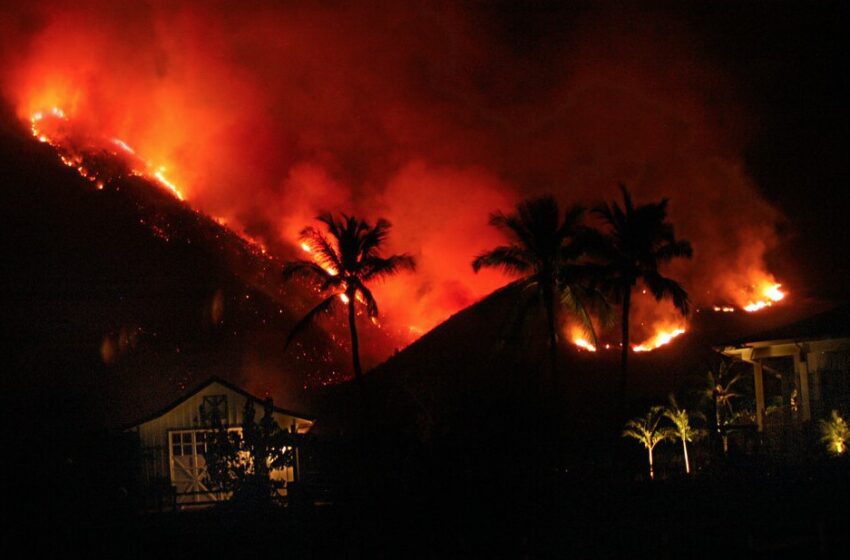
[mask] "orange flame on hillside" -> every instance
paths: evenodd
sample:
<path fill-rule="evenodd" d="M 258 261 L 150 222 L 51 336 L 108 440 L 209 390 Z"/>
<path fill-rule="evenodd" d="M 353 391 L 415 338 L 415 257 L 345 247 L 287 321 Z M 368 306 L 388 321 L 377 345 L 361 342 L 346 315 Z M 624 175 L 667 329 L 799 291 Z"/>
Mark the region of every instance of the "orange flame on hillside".
<path fill-rule="evenodd" d="M 781 290 L 781 284 L 777 283 L 763 283 L 757 293 L 761 299 L 750 302 L 743 306 L 743 309 L 748 312 L 754 312 L 772 306 L 773 304 L 782 300 L 786 297 L 786 293 Z"/>
<path fill-rule="evenodd" d="M 63 138 L 64 130 L 69 127 L 70 121 L 63 109 L 54 105 L 48 110 L 34 112 L 30 117 L 30 131 L 40 142 L 49 144 L 56 149 L 63 163 L 76 169 L 81 176 L 96 184 L 98 189 L 103 189 L 104 182 L 118 177 L 106 177 L 104 172 L 89 167 L 93 154 L 86 153 L 86 149 L 77 149 L 74 143 Z M 90 138 L 88 142 L 92 151 L 105 150 L 116 156 L 121 156 L 122 163 L 126 164 L 130 175 L 145 177 L 162 186 L 180 200 L 184 202 L 185 198 L 180 189 L 164 175 L 166 168 L 162 166 L 156 167 L 142 158 L 125 142 L 117 138 L 106 139 Z M 111 150 L 112 146 L 118 147 L 119 151 Z"/>
<path fill-rule="evenodd" d="M 144 159 L 126 142 L 118 138 L 102 137 L 87 135 L 81 145 L 68 116 L 60 106 L 54 106 L 47 110 L 37 111 L 30 116 L 31 134 L 38 140 L 55 148 L 64 164 L 75 168 L 79 174 L 95 184 L 98 189 L 104 189 L 104 183 L 116 177 L 99 168 L 93 154 L 105 150 L 115 156 L 125 165 L 127 174 L 145 177 L 159 184 L 181 201 L 186 200 L 180 189 L 165 176 L 166 167 L 153 165 Z M 754 287 L 742 291 L 738 301 L 741 309 L 748 312 L 755 312 L 771 306 L 784 299 L 787 295 L 770 274 L 760 272 L 756 275 L 763 279 L 752 283 Z M 654 334 L 642 343 L 632 345 L 633 352 L 647 352 L 668 344 L 686 331 L 686 326 L 666 323 L 664 327 L 656 328 Z M 331 275 L 339 273 L 307 240 L 298 244 L 314 261 Z M 579 328 L 573 328 L 569 334 L 569 339 L 579 349 L 595 353 L 598 349 Z M 710 308 L 717 312 L 731 313 L 740 308 L 727 305 L 715 305 Z M 266 248 L 262 243 L 246 236 L 243 232 L 242 237 L 258 246 L 262 254 L 266 254 Z M 409 330 L 415 338 L 422 333 L 422 329 L 411 326 Z M 339 299 L 347 304 L 350 298 L 344 293 L 339 293 Z M 601 349 L 610 349 L 621 345 L 603 344 Z M 223 224 L 225 220 L 218 218 L 218 223 Z M 359 294 L 357 299 L 363 302 Z"/>
<path fill-rule="evenodd" d="M 662 346 L 669 344 L 672 340 L 686 332 L 686 328 L 682 327 L 666 327 L 660 329 L 649 339 L 640 344 L 632 345 L 632 350 L 635 352 L 644 352 L 654 350 Z"/>
<path fill-rule="evenodd" d="M 567 333 L 567 337 L 578 349 L 593 352 L 597 352 L 597 347 L 588 339 L 590 338 L 583 328 L 577 325 L 570 325 Z"/>

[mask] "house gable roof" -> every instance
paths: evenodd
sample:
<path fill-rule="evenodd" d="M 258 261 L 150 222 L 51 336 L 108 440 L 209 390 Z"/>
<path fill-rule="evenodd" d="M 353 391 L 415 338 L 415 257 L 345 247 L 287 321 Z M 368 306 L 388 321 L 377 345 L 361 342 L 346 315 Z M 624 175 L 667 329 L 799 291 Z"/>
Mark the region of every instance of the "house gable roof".
<path fill-rule="evenodd" d="M 128 425 L 124 426 L 125 430 L 133 428 L 160 417 L 175 409 L 201 391 L 213 384 L 217 383 L 238 394 L 257 403 L 264 403 L 264 399 L 258 397 L 249 393 L 243 389 L 217 376 L 211 376 L 205 381 L 186 391 L 181 397 L 164 407 Z M 315 418 L 306 414 L 285 409 L 274 405 L 272 411 L 315 423 Z"/>

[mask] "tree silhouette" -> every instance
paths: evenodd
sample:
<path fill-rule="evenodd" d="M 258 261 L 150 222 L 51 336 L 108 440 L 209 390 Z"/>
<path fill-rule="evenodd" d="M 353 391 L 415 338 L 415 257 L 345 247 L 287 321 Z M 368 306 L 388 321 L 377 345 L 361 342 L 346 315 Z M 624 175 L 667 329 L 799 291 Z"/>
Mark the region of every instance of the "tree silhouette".
<path fill-rule="evenodd" d="M 678 282 L 664 276 L 660 272 L 660 266 L 677 257 L 692 257 L 692 248 L 688 241 L 676 239 L 672 225 L 667 220 L 667 206 L 670 199 L 664 198 L 659 202 L 635 206 L 629 192 L 624 185 L 619 185 L 624 199 L 622 208 L 616 201 L 610 204 L 604 203 L 594 208 L 594 213 L 601 217 L 607 226 L 607 233 L 595 239 L 594 248 L 601 261 L 599 274 L 604 279 L 607 287 L 622 304 L 621 328 L 622 336 L 620 393 L 621 406 L 625 401 L 628 365 L 630 314 L 632 292 L 638 281 L 642 281 L 657 300 L 667 297 L 671 298 L 675 306 L 683 315 L 687 315 L 689 308 L 688 294 Z"/>
<path fill-rule="evenodd" d="M 280 427 L 273 417 L 274 408 L 271 398 L 263 402 L 263 416 L 257 423 L 253 400 L 245 399 L 241 432 L 224 424 L 224 420 L 217 409 L 207 410 L 201 404 L 200 413 L 202 421 L 210 430 L 207 436 L 205 453 L 206 469 L 206 478 L 212 488 L 226 492 L 233 492 L 234 501 L 259 505 L 269 505 L 271 500 L 284 485 L 284 481 L 271 477 L 272 473 L 293 465 L 295 456 L 294 448 L 299 445 L 303 436 Z"/>
<path fill-rule="evenodd" d="M 585 251 L 583 239 L 587 229 L 582 225 L 584 209 L 576 205 L 567 209 L 562 218 L 557 202 L 551 195 L 523 200 L 517 205 L 515 213 L 507 214 L 498 211 L 491 214 L 489 223 L 505 233 L 511 244 L 499 246 L 476 257 L 471 265 L 476 273 L 483 267 L 499 268 L 511 274 L 524 277 L 518 282 L 524 290 L 533 290 L 535 300 L 539 301 L 545 313 L 552 379 L 557 379 L 557 319 L 556 298 L 560 299 L 560 303 L 572 310 L 595 343 L 595 333 L 590 319 L 589 306 L 593 305 L 592 294 L 581 268 L 577 261 Z"/>
<path fill-rule="evenodd" d="M 738 416 L 733 406 L 733 400 L 743 395 L 735 391 L 734 387 L 742 379 L 740 374 L 732 375 L 735 362 L 721 360 L 717 367 L 708 371 L 705 380 L 705 384 L 701 392 L 702 397 L 712 403 L 714 415 L 715 431 L 720 438 L 724 453 L 728 453 L 729 426 Z"/>
<path fill-rule="evenodd" d="M 392 226 L 386 219 L 378 219 L 374 226 L 363 220 L 341 213 L 337 219 L 329 213 L 324 213 L 316 218 L 327 228 L 327 235 L 313 226 L 305 227 L 300 233 L 301 242 L 314 255 L 316 260 L 298 260 L 287 263 L 284 267 L 283 274 L 285 281 L 297 277 L 310 281 L 322 294 L 329 294 L 296 324 L 287 339 L 287 345 L 319 316 L 332 313 L 343 302 L 347 307 L 352 349 L 353 372 L 360 394 L 364 413 L 368 411 L 367 399 L 359 353 L 359 340 L 356 322 L 356 305 L 359 300 L 365 305 L 367 315 L 372 319 L 378 317 L 378 306 L 372 293 L 367 287 L 367 283 L 394 275 L 404 269 L 415 269 L 415 260 L 405 253 L 384 257 L 379 254 Z"/>
<path fill-rule="evenodd" d="M 622 436 L 633 438 L 642 444 L 648 451 L 649 471 L 650 479 L 654 480 L 654 470 L 653 451 L 657 444 L 666 439 L 671 439 L 672 433 L 670 429 L 659 425 L 664 413 L 663 407 L 657 406 L 653 406 L 645 416 L 632 419 L 626 422 Z"/>

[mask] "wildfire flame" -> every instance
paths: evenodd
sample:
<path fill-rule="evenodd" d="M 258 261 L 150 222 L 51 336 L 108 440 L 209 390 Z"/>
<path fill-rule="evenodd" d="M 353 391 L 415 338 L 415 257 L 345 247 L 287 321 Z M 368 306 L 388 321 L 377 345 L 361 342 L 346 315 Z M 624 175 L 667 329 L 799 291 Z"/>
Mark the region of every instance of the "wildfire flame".
<path fill-rule="evenodd" d="M 776 283 L 763 285 L 759 293 L 762 299 L 750 302 L 743 307 L 744 310 L 748 312 L 754 312 L 771 306 L 775 303 L 784 299 L 786 295 L 781 289 L 781 284 Z"/>
<path fill-rule="evenodd" d="M 311 255 L 314 262 L 325 270 L 329 274 L 332 276 L 336 276 L 339 272 L 334 267 L 320 258 L 316 252 L 314 252 L 310 244 L 305 241 L 300 243 L 300 246 L 303 251 Z M 349 304 L 350 298 L 344 293 L 340 293 L 338 296 L 341 301 L 345 304 Z M 357 293 L 357 301 L 363 302 L 362 297 Z M 374 319 L 372 323 L 375 323 Z"/>
<path fill-rule="evenodd" d="M 592 352 L 596 352 L 597 348 L 591 343 L 583 338 L 579 337 L 573 339 L 573 343 L 579 348 Z"/>
<path fill-rule="evenodd" d="M 57 105 L 45 111 L 35 111 L 30 118 L 30 128 L 33 136 L 43 143 L 49 144 L 59 152 L 59 157 L 65 165 L 75 168 L 80 175 L 92 182 L 97 182 L 97 189 L 102 189 L 104 184 L 98 173 L 85 166 L 87 154 L 76 151 L 70 143 L 63 142 L 59 135 L 53 136 L 44 129 L 45 121 L 48 117 L 55 120 L 57 124 L 67 126 L 70 122 L 64 110 Z M 124 155 L 124 161 L 129 167 L 129 174 L 144 177 L 152 180 L 162 186 L 174 195 L 179 201 L 184 201 L 185 197 L 179 188 L 164 175 L 166 169 L 162 166 L 156 167 L 139 156 L 136 151 L 120 138 L 112 138 L 104 144 L 111 146 L 116 146 Z M 59 126 L 57 130 L 63 127 Z"/>
<path fill-rule="evenodd" d="M 646 352 L 654 350 L 671 342 L 677 337 L 686 332 L 686 328 L 682 326 L 666 327 L 658 329 L 654 335 L 640 344 L 632 345 L 633 352 Z M 591 352 L 595 352 L 598 350 L 597 346 L 588 341 L 586 336 L 580 328 L 574 327 L 570 330 L 570 340 L 579 349 Z M 619 348 L 622 345 L 603 344 L 602 348 L 609 350 L 613 347 Z"/>
<path fill-rule="evenodd" d="M 681 327 L 676 327 L 676 328 L 659 331 L 648 340 L 640 344 L 631 346 L 634 352 L 644 352 L 654 350 L 664 345 L 668 344 L 675 338 L 686 332 L 685 328 Z"/>
<path fill-rule="evenodd" d="M 596 346 L 587 339 L 587 335 L 581 327 L 574 325 L 569 329 L 568 337 L 574 345 L 580 349 L 592 352 L 596 352 L 597 350 Z"/>
<path fill-rule="evenodd" d="M 103 177 L 86 152 L 74 148 L 75 143 L 64 137 L 63 127 L 67 128 L 71 122 L 65 111 L 58 105 L 48 109 L 34 112 L 30 118 L 31 133 L 38 141 L 49 144 L 56 149 L 62 162 L 67 166 L 75 168 L 80 175 L 94 183 L 98 189 L 104 189 L 104 182 L 115 177 Z M 156 166 L 144 159 L 126 142 L 119 138 L 103 137 L 95 140 L 95 149 L 106 146 L 128 166 L 127 173 L 147 178 L 160 185 L 181 201 L 186 200 L 179 187 L 165 176 L 165 166 Z M 739 301 L 747 301 L 740 308 L 748 312 L 755 312 L 771 306 L 785 298 L 787 294 L 783 291 L 781 283 L 776 283 L 770 275 L 764 275 L 767 279 L 753 283 L 758 287 L 747 291 L 749 298 L 742 297 Z M 685 326 L 663 327 L 645 341 L 632 346 L 633 352 L 647 352 L 668 344 L 686 331 Z M 331 275 L 339 274 L 337 270 L 306 242 L 300 242 L 301 249 L 310 255 L 314 261 Z M 574 329 L 568 337 L 576 347 L 591 352 L 597 352 L 597 346 L 591 343 L 580 329 Z M 739 308 L 727 305 L 716 305 L 711 308 L 716 312 L 733 313 Z M 415 337 L 423 332 L 421 328 L 412 326 L 408 329 Z M 266 254 L 266 247 L 256 240 L 247 239 L 259 247 L 262 254 Z M 344 303 L 348 303 L 350 298 L 344 293 L 340 293 L 338 297 Z M 227 222 L 223 218 L 216 218 L 221 225 Z M 610 349 L 612 344 L 604 344 L 601 348 Z"/>

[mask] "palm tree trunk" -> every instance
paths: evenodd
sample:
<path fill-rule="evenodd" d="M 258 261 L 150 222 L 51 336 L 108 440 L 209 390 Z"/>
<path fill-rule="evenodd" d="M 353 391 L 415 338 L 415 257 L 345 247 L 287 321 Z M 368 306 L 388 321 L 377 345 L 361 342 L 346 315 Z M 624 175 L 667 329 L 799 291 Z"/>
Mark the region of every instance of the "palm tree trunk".
<path fill-rule="evenodd" d="M 653 455 L 653 448 L 650 447 L 648 450 L 649 458 L 649 469 L 650 479 L 654 481 L 654 476 Z"/>
<path fill-rule="evenodd" d="M 554 306 L 554 288 L 548 285 L 543 288 L 543 298 L 547 321 L 547 326 L 549 338 L 550 363 L 551 371 L 551 381 L 553 386 L 557 387 L 558 380 L 557 359 L 558 350 L 557 347 L 557 335 Z"/>
<path fill-rule="evenodd" d="M 631 285 L 627 283 L 624 290 L 622 308 L 622 322 L 621 320 L 622 334 L 621 363 L 620 382 L 620 393 L 619 397 L 621 409 L 625 407 L 627 382 L 628 361 L 629 349 L 629 323 L 631 296 Z"/>
<path fill-rule="evenodd" d="M 716 431 L 720 438 L 724 455 L 728 453 L 728 440 L 725 431 L 725 427 L 722 423 L 721 417 L 720 408 L 717 403 L 717 399 L 716 395 L 714 400 L 715 406 L 715 411 Z"/>
<path fill-rule="evenodd" d="M 365 384 L 363 378 L 362 370 L 359 353 L 359 339 L 356 324 L 355 299 L 355 293 L 347 293 L 348 299 L 348 318 L 351 337 L 352 353 L 354 377 L 360 393 L 361 408 L 362 418 L 365 420 L 368 410 L 368 405 Z"/>
<path fill-rule="evenodd" d="M 686 474 L 690 474 L 689 456 L 688 455 L 687 443 L 683 436 L 682 440 L 684 455 L 684 460 L 685 464 Z"/>

